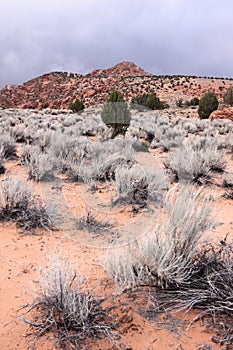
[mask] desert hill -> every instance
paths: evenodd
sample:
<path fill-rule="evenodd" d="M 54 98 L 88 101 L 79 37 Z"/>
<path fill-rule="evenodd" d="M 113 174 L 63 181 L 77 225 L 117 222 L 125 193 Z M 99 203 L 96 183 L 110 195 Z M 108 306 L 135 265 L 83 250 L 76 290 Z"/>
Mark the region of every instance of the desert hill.
<path fill-rule="evenodd" d="M 132 97 L 142 93 L 154 93 L 160 98 L 166 101 L 171 105 L 174 105 L 178 99 L 189 100 L 195 96 L 200 97 L 208 91 L 215 91 L 221 100 L 225 91 L 232 83 L 229 79 L 217 78 L 205 78 L 190 76 L 156 76 L 146 72 L 141 68 L 131 62 L 122 62 L 108 69 L 97 69 L 86 75 L 64 72 L 52 72 L 30 80 L 20 85 L 6 85 L 0 92 L 0 107 L 7 108 L 20 108 L 43 109 L 43 108 L 66 109 L 78 98 L 84 101 L 86 107 L 97 105 L 104 102 L 112 89 L 117 89 L 121 91 L 127 101 L 131 101 Z"/>
<path fill-rule="evenodd" d="M 90 76 L 108 76 L 117 77 L 121 76 L 126 77 L 132 76 L 130 77 L 143 76 L 151 76 L 152 74 L 145 72 L 142 68 L 137 66 L 135 63 L 131 62 L 123 62 L 119 63 L 114 66 L 104 70 L 100 69 L 95 70 L 90 73 Z"/>

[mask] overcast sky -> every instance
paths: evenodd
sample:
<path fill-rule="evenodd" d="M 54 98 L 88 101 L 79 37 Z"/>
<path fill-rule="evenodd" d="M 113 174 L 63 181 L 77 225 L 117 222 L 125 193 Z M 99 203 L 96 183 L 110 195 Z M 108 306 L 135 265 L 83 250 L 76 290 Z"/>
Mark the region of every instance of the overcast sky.
<path fill-rule="evenodd" d="M 155 74 L 175 74 L 221 76 L 233 76 L 233 0 L 0 0 L 0 88 L 7 84 L 20 84 L 32 78 L 51 71 L 67 71 L 85 73 L 97 68 L 107 68 L 123 60 L 132 61 L 146 70 Z"/>

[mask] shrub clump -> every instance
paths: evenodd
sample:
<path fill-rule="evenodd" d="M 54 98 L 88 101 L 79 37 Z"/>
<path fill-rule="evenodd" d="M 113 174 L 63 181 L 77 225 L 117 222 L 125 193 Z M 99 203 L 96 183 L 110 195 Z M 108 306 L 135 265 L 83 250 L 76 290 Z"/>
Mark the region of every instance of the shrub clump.
<path fill-rule="evenodd" d="M 192 272 L 188 280 L 168 290 L 161 290 L 157 293 L 155 302 L 158 309 L 165 310 L 177 309 L 180 310 L 189 310 L 192 308 L 200 309 L 200 312 L 193 321 L 204 318 L 208 320 L 208 328 L 216 332 L 216 336 L 212 336 L 212 340 L 220 345 L 233 343 L 233 323 L 232 319 L 233 305 L 233 245 L 227 241 L 227 236 L 217 244 L 213 245 L 211 243 L 203 245 L 200 250 L 196 253 L 193 259 L 193 265 Z M 228 349 L 227 344 L 225 349 Z"/>
<path fill-rule="evenodd" d="M 218 149 L 217 144 L 210 143 L 203 141 L 206 139 L 201 139 L 197 140 L 188 140 L 181 145 L 177 150 L 169 155 L 168 163 L 166 164 L 172 171 L 175 175 L 177 180 L 196 182 L 200 184 L 207 180 L 210 176 L 210 171 L 215 170 L 222 171 L 225 166 L 226 160 L 225 162 L 224 152 Z"/>
<path fill-rule="evenodd" d="M 0 186 L 0 221 L 12 221 L 16 222 L 16 225 L 24 230 L 32 230 L 37 228 L 52 229 L 54 226 L 54 221 L 56 217 L 56 213 L 55 208 L 50 208 L 42 203 L 42 202 L 38 197 L 33 194 L 32 188 L 29 188 L 27 183 L 19 178 L 9 176 L 4 178 L 4 182 Z"/>
<path fill-rule="evenodd" d="M 123 96 L 119 91 L 115 90 L 110 93 L 110 94 L 107 101 L 104 105 L 101 115 L 102 120 L 107 126 L 108 127 L 112 129 L 112 134 L 111 138 L 115 138 L 116 136 L 120 134 L 124 135 L 126 132 L 131 120 L 131 115 L 127 104 L 124 100 Z"/>
<path fill-rule="evenodd" d="M 190 101 L 186 101 L 185 104 L 187 107 L 192 106 L 198 106 L 199 105 L 199 101 L 200 101 L 198 97 L 193 97 Z"/>
<path fill-rule="evenodd" d="M 112 224 L 109 222 L 98 219 L 98 215 L 92 211 L 91 210 L 87 210 L 85 214 L 77 218 L 77 229 L 82 230 L 87 230 L 88 232 L 92 232 L 98 234 L 111 233 L 112 231 Z"/>
<path fill-rule="evenodd" d="M 233 106 L 233 88 L 232 86 L 228 88 L 224 95 L 223 100 L 224 98 L 224 103 L 229 105 L 232 106 Z"/>
<path fill-rule="evenodd" d="M 163 190 L 167 189 L 167 185 L 164 174 L 162 170 L 153 171 L 143 170 L 135 165 L 130 169 L 123 167 L 118 167 L 116 171 L 115 183 L 116 185 L 116 197 L 113 201 L 114 205 L 118 203 L 137 205 L 142 207 L 146 206 L 147 200 L 152 200 L 160 204 L 163 196 Z"/>
<path fill-rule="evenodd" d="M 140 241 L 136 241 L 122 250 L 118 249 L 115 254 L 111 253 L 106 264 L 106 268 L 111 277 L 115 279 L 119 285 L 125 287 L 132 286 L 147 285 L 164 288 L 175 286 L 188 281 L 192 273 L 193 265 L 193 260 L 197 251 L 198 243 L 204 230 L 208 227 L 210 211 L 207 199 L 201 197 L 200 194 L 187 187 L 181 189 L 178 196 L 173 192 L 165 202 L 167 210 L 167 219 L 163 225 L 159 224 L 156 226 L 155 231 L 144 236 Z"/>
<path fill-rule="evenodd" d="M 58 255 L 49 259 L 49 266 L 40 273 L 39 289 L 34 298 L 33 302 L 25 306 L 26 311 L 22 320 L 29 325 L 29 330 L 26 335 L 38 341 L 39 338 L 51 332 L 53 333 L 60 347 L 66 349 L 70 348 L 78 350 L 89 348 L 91 339 L 96 339 L 105 338 L 114 339 L 115 335 L 116 324 L 113 317 L 110 312 L 111 308 L 102 307 L 105 299 L 94 295 L 93 290 L 88 287 L 87 279 L 81 275 L 80 271 L 68 260 Z M 26 318 L 25 315 L 29 315 L 30 319 Z"/>
<path fill-rule="evenodd" d="M 165 102 L 164 102 L 159 99 L 155 94 L 142 94 L 132 98 L 131 105 L 132 103 L 133 107 L 137 107 L 137 108 L 141 106 L 145 107 L 149 109 L 156 110 L 161 110 L 169 107 L 168 106 Z"/>
<path fill-rule="evenodd" d="M 52 153 L 49 154 L 42 152 L 39 146 L 28 145 L 24 145 L 23 149 L 21 162 L 28 167 L 28 177 L 30 180 L 37 181 L 37 182 L 47 180 L 52 178 L 52 172 L 54 165 L 54 161 Z"/>
<path fill-rule="evenodd" d="M 208 92 L 200 99 L 199 104 L 198 114 L 201 119 L 208 119 L 210 115 L 213 111 L 217 110 L 219 103 L 215 93 L 213 92 Z"/>
<path fill-rule="evenodd" d="M 78 98 L 74 103 L 71 103 L 70 108 L 74 113 L 77 113 L 83 110 L 84 110 L 85 106 L 84 108 L 84 104 L 82 100 L 81 102 Z"/>
<path fill-rule="evenodd" d="M 3 157 L 5 159 L 12 159 L 17 158 L 16 148 L 16 144 L 14 138 L 7 134 L 4 134 L 0 135 L 0 151 L 1 157 Z"/>

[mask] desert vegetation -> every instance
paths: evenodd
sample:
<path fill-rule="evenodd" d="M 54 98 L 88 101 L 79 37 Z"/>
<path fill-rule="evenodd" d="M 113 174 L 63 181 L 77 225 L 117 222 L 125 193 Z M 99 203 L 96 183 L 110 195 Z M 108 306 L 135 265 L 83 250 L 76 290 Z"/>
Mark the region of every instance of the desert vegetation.
<path fill-rule="evenodd" d="M 106 348 L 118 346 L 127 348 L 127 335 L 121 318 L 125 295 L 129 304 L 132 295 L 136 295 L 133 305 L 126 304 L 138 315 L 141 304 L 150 315 L 180 311 L 195 310 L 195 319 L 208 320 L 217 343 L 225 346 L 232 345 L 232 232 L 223 223 L 220 228 L 218 215 L 226 204 L 228 210 L 232 209 L 233 166 L 232 162 L 233 126 L 230 120 L 201 118 L 196 115 L 189 119 L 184 114 L 187 106 L 156 110 L 130 110 L 121 93 L 111 92 L 110 100 L 102 106 L 83 110 L 81 114 L 66 110 L 0 110 L 0 163 L 1 175 L 0 198 L 0 223 L 15 225 L 18 232 L 24 232 L 19 241 L 29 234 L 32 242 L 41 234 L 44 240 L 54 238 L 45 233 L 55 228 L 59 233 L 59 219 L 67 215 L 61 201 L 67 201 L 74 213 L 74 232 L 69 233 L 69 227 L 61 234 L 79 242 L 79 238 L 88 240 L 87 246 L 102 246 L 91 256 L 90 249 L 71 243 L 78 250 L 66 260 L 58 255 L 46 261 L 46 268 L 42 267 L 41 277 L 35 277 L 37 290 L 21 313 L 21 317 L 28 326 L 27 336 L 36 343 L 38 339 L 45 339 L 45 335 L 54 335 L 58 348 L 83 349 L 102 340 L 109 342 Z M 98 265 L 103 276 L 98 285 L 98 275 L 90 269 L 91 280 L 84 276 L 74 258 L 75 254 L 82 256 L 87 267 Z M 119 111 L 124 117 L 113 123 L 104 118 L 112 109 L 112 102 L 125 106 Z M 55 203 L 49 203 L 45 194 L 52 199 L 60 198 L 62 208 L 61 214 Z M 116 307 L 112 307 L 115 287 L 119 297 Z M 176 78 L 172 84 L 177 84 L 181 79 Z M 190 100 L 193 106 L 197 101 Z M 127 326 L 131 327 L 132 319 Z"/>
<path fill-rule="evenodd" d="M 142 107 L 144 107 L 153 110 L 161 110 L 169 107 L 168 104 L 160 100 L 156 95 L 152 94 L 143 94 L 133 97 L 131 103 L 133 108 L 142 109 Z"/>
<path fill-rule="evenodd" d="M 112 134 L 111 138 L 115 138 L 116 136 L 120 134 L 124 135 L 126 132 L 127 128 L 130 124 L 130 120 L 131 118 L 127 103 L 124 100 L 122 93 L 116 90 L 113 90 L 110 94 L 108 98 L 106 103 L 104 104 L 103 109 L 101 113 L 101 117 L 103 121 L 106 125 L 112 129 Z"/>
<path fill-rule="evenodd" d="M 205 119 L 209 117 L 211 113 L 217 109 L 219 104 L 218 100 L 215 93 L 211 92 L 208 92 L 201 98 L 199 102 L 199 106 L 198 113 L 201 119 Z"/>
<path fill-rule="evenodd" d="M 24 230 L 30 231 L 37 228 L 52 229 L 55 223 L 56 213 L 55 207 L 50 207 L 44 204 L 40 198 L 33 194 L 32 187 L 24 181 L 18 177 L 6 176 L 3 183 L 1 184 L 0 193 L 0 217 L 1 221 L 15 221 L 17 226 Z"/>
<path fill-rule="evenodd" d="M 79 112 L 83 110 L 84 110 L 85 106 L 84 108 L 84 104 L 82 100 L 81 102 L 78 98 L 75 102 L 71 103 L 70 108 L 73 112 Z"/>
<path fill-rule="evenodd" d="M 224 95 L 224 103 L 229 104 L 227 105 L 233 106 L 233 89 L 231 85 L 227 90 Z"/>
<path fill-rule="evenodd" d="M 44 271 L 40 271 L 40 280 L 39 287 L 34 297 L 35 301 L 25 306 L 22 319 L 25 323 L 30 325 L 30 332 L 26 335 L 31 338 L 33 343 L 34 338 L 39 338 L 50 332 L 55 333 L 59 347 L 63 348 L 64 346 L 69 348 L 80 349 L 88 348 L 88 343 L 93 339 L 99 339 L 102 337 L 107 337 L 112 341 L 116 335 L 114 331 L 118 325 L 111 314 L 111 307 L 108 308 L 103 306 L 105 298 L 94 295 L 95 291 L 88 286 L 88 281 L 80 272 L 76 263 L 76 266 L 69 260 L 59 255 L 49 256 L 49 267 Z"/>

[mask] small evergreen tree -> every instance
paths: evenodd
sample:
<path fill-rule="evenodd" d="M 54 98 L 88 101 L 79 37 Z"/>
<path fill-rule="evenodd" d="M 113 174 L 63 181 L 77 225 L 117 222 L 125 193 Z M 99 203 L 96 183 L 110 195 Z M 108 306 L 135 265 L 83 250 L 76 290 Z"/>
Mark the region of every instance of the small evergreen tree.
<path fill-rule="evenodd" d="M 176 100 L 176 105 L 178 108 L 182 108 L 184 106 L 184 102 L 182 98 L 178 98 L 180 99 Z"/>
<path fill-rule="evenodd" d="M 131 117 L 129 109 L 127 104 L 124 100 L 123 96 L 119 91 L 115 90 L 113 90 L 110 94 L 108 99 L 106 103 L 104 105 L 103 109 L 101 113 L 101 117 L 103 121 L 108 127 L 113 129 L 112 138 L 114 138 L 119 134 L 125 134 L 129 125 L 130 125 Z"/>
<path fill-rule="evenodd" d="M 156 109 L 159 110 L 164 109 L 168 107 L 167 104 L 166 104 L 157 97 L 156 96 L 155 94 L 141 94 L 133 98 L 131 103 L 134 105 L 143 106 L 149 109 L 156 110 Z"/>
<path fill-rule="evenodd" d="M 217 110 L 219 103 L 215 93 L 213 92 L 208 92 L 200 99 L 199 104 L 198 114 L 201 119 L 207 119 L 213 111 Z"/>
<path fill-rule="evenodd" d="M 190 102 L 190 106 L 198 106 L 199 104 L 199 98 L 197 97 L 195 97 L 191 99 Z"/>
<path fill-rule="evenodd" d="M 84 110 L 84 103 L 78 99 L 73 103 L 71 103 L 70 108 L 73 112 L 77 112 L 76 113 L 81 111 Z"/>
<path fill-rule="evenodd" d="M 229 105 L 232 106 L 233 106 L 233 88 L 232 86 L 228 88 L 224 95 L 224 103 Z"/>

